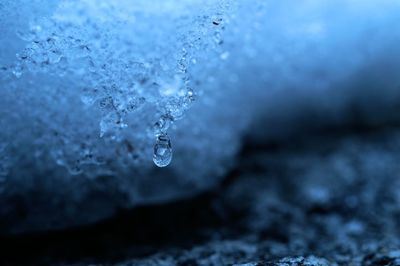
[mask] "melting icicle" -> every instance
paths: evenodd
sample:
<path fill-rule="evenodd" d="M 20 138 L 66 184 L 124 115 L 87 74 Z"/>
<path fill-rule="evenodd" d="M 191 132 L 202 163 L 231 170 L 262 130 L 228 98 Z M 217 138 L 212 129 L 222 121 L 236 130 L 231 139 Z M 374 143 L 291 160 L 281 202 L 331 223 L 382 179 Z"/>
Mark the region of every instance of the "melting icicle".
<path fill-rule="evenodd" d="M 158 134 L 156 142 L 154 146 L 153 160 L 155 164 L 159 167 L 165 167 L 169 165 L 172 159 L 172 152 L 173 154 L 171 143 L 169 136 L 165 133 L 163 133 L 159 135 Z"/>
<path fill-rule="evenodd" d="M 166 134 L 166 133 L 170 126 L 173 120 L 173 118 L 169 115 L 162 115 L 159 120 L 154 124 L 154 128 L 156 136 L 160 135 L 161 134 Z"/>

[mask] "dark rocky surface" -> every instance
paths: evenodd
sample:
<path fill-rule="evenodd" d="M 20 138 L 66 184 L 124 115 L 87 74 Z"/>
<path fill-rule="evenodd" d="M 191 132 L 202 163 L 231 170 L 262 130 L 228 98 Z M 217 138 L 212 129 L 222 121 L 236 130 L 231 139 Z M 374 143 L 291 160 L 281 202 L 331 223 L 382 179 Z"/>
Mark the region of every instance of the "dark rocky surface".
<path fill-rule="evenodd" d="M 165 204 L 139 207 L 133 210 L 121 210 L 116 217 L 94 225 L 61 231 L 9 236 L 0 238 L 1 248 L 0 265 L 178 265 L 183 266 L 214 265 L 271 266 L 327 266 L 342 265 L 389 266 L 400 265 L 400 132 L 396 129 L 387 129 L 339 132 L 335 130 L 291 139 L 285 142 L 271 143 L 267 145 L 251 144 L 246 145 L 240 157 L 236 168 L 216 190 L 205 192 L 192 198 Z"/>

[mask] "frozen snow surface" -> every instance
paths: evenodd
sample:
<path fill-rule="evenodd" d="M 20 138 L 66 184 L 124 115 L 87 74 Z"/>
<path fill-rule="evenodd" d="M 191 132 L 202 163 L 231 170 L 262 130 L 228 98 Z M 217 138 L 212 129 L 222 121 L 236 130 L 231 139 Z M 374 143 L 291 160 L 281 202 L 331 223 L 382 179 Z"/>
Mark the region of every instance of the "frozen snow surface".
<path fill-rule="evenodd" d="M 399 76 L 395 70 L 400 61 L 400 53 L 394 52 L 398 49 L 400 17 L 398 1 L 318 1 L 162 0 L 118 0 L 114 1 L 86 0 L 44 1 L 13 0 L 0 2 L 0 127 L 0 215 L 8 218 L 5 228 L 15 231 L 57 228 L 91 222 L 110 216 L 117 209 L 187 196 L 216 185 L 233 164 L 243 136 L 253 121 L 266 113 L 276 118 L 267 121 L 281 121 L 277 115 L 297 108 L 283 104 L 283 99 L 295 106 L 311 102 L 329 113 L 336 119 L 355 95 L 371 93 L 369 82 L 364 91 L 349 89 L 348 80 L 365 68 L 368 61 L 378 70 L 378 93 L 385 105 L 390 105 L 390 100 L 399 94 Z M 264 127 L 276 128 L 275 123 Z"/>

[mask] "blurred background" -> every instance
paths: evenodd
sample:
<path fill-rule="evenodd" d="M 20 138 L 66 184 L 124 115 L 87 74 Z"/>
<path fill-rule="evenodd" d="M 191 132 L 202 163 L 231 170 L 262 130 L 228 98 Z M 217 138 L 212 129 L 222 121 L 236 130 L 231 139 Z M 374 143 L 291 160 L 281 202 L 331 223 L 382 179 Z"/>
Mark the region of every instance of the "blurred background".
<path fill-rule="evenodd" d="M 13 0 L 0 2 L 0 194 L 0 265 L 238 265 L 277 266 L 400 265 L 400 49 L 400 2 L 393 0 L 260 1 L 228 0 L 118 0 L 108 3 L 98 0 Z"/>

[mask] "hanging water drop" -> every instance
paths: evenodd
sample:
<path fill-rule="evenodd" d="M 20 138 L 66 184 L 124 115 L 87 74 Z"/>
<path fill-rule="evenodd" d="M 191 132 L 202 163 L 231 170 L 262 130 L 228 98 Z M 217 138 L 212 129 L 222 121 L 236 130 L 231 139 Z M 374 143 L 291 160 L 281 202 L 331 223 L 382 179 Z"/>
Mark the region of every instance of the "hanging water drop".
<path fill-rule="evenodd" d="M 171 143 L 169 136 L 165 133 L 158 135 L 157 138 L 156 142 L 154 146 L 153 160 L 155 164 L 159 167 L 165 167 L 169 165 L 172 159 L 172 152 L 173 154 Z"/>

